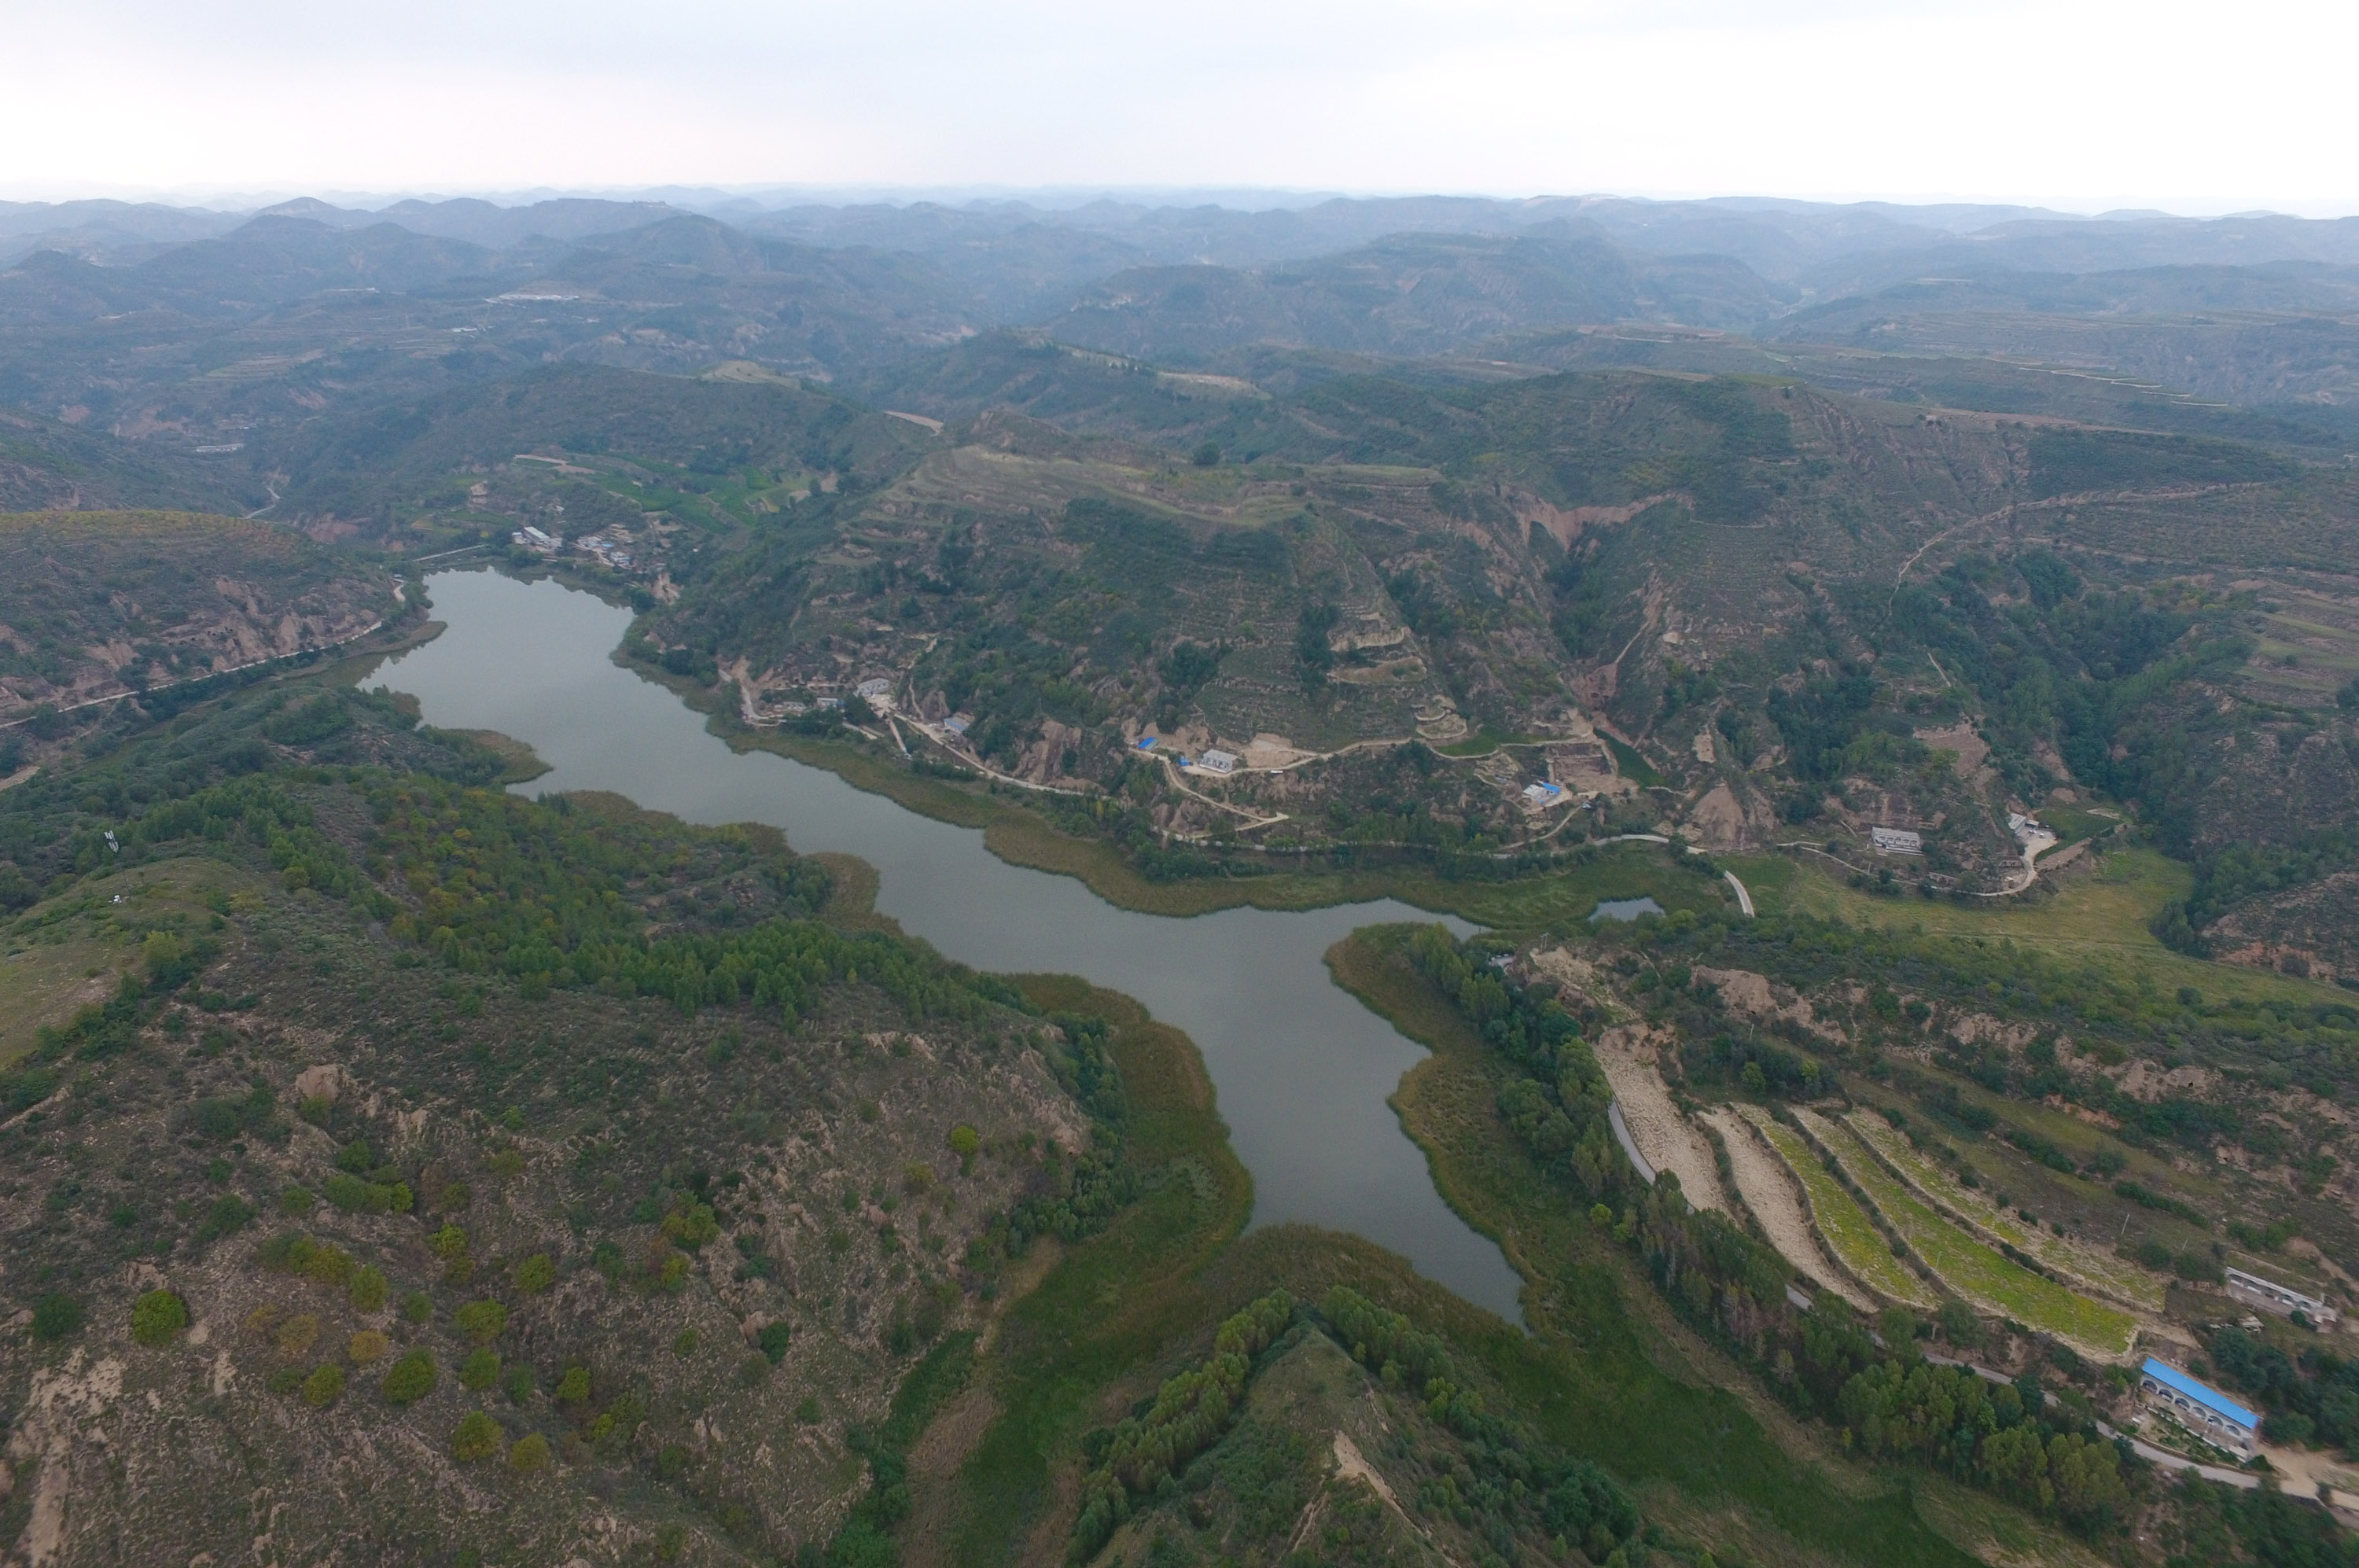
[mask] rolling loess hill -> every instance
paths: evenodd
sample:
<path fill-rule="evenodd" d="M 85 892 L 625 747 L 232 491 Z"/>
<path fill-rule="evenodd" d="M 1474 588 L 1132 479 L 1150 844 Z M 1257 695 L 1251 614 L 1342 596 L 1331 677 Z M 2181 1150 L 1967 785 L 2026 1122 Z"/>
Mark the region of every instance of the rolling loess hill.
<path fill-rule="evenodd" d="M 277 525 L 190 513 L 51 512 L 0 515 L 0 724 L 23 721 L 38 710 L 69 708 L 334 646 L 381 624 L 397 608 L 388 578 Z"/>
<path fill-rule="evenodd" d="M 386 698 L 301 688 L 240 692 L 77 775 L 12 790 L 0 815 L 11 866 L 55 888 L 9 926 L 9 985 L 38 986 L 44 953 L 71 951 L 96 980 L 49 980 L 90 998 L 11 1049 L 5 1225 L 40 1312 L 8 1351 L 25 1540 L 43 1561 L 103 1563 L 177 1551 L 244 1552 L 261 1508 L 288 1551 L 428 1563 L 463 1547 L 535 1559 L 699 1547 L 734 1563 L 835 1536 L 867 1482 L 863 1459 L 904 1377 L 974 1321 L 1005 1259 L 1038 1234 L 1084 1235 L 1120 1197 L 1112 1154 L 1121 1103 L 1093 1022 L 1046 1018 L 1006 985 L 952 969 L 889 934 L 821 923 L 832 876 L 766 832 L 691 830 L 611 800 L 530 803 L 484 788 L 501 764 L 469 740 L 422 730 Z"/>

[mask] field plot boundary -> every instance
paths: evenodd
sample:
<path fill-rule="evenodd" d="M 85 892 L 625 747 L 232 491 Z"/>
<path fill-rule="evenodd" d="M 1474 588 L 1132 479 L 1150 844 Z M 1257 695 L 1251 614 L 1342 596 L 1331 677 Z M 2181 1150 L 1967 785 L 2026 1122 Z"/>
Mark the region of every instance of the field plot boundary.
<path fill-rule="evenodd" d="M 2118 1359 L 2135 1345 L 2139 1323 L 2132 1314 L 2104 1305 L 2009 1261 L 1912 1195 L 1904 1183 L 1889 1172 L 1849 1127 L 1810 1110 L 1797 1108 L 1796 1116 L 1805 1129 L 1862 1190 L 1942 1284 L 1984 1310 L 2049 1334 L 2098 1359 Z"/>
<path fill-rule="evenodd" d="M 1913 1306 L 1933 1306 L 1933 1294 L 1891 1251 L 1864 1209 L 1849 1194 L 1801 1137 L 1755 1106 L 1742 1106 L 1739 1113 L 1763 1136 L 1800 1185 L 1813 1230 L 1825 1252 L 1872 1293 Z M 1846 1215 L 1856 1215 L 1856 1226 L 1847 1224 Z"/>
<path fill-rule="evenodd" d="M 1813 1284 L 1832 1291 L 1864 1312 L 1875 1311 L 1875 1301 L 1828 1252 L 1812 1220 L 1805 1193 L 1775 1149 L 1727 1105 L 1702 1112 L 1701 1120 L 1720 1135 L 1728 1154 L 1734 1189 L 1783 1257 Z"/>
<path fill-rule="evenodd" d="M 2158 1313 L 2165 1310 L 2167 1285 L 2125 1261 L 2118 1265 L 2118 1272 L 2100 1267 L 2108 1260 L 2092 1255 L 2089 1248 L 2053 1237 L 2030 1224 L 2018 1225 L 1989 1200 L 1978 1201 L 1940 1178 L 1930 1160 L 1907 1142 L 1905 1137 L 1873 1113 L 1856 1109 L 1843 1118 L 1892 1172 L 1920 1199 L 1987 1246 L 2011 1247 L 2070 1279 L 2066 1282 L 2129 1310 Z"/>

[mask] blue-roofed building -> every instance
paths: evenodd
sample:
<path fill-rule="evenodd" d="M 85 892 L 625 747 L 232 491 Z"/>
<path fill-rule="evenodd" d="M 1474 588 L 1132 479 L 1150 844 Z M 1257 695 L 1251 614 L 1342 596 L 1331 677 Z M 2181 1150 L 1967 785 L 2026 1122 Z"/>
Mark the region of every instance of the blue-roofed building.
<path fill-rule="evenodd" d="M 2255 1412 L 2181 1370 L 2148 1356 L 2141 1367 L 2140 1390 L 2147 1403 L 2165 1410 L 2182 1426 L 2219 1446 L 2249 1454 L 2256 1440 L 2259 1419 Z"/>
<path fill-rule="evenodd" d="M 1157 746 L 1157 737 L 1149 735 L 1140 738 L 1136 744 L 1136 748 L 1142 750 L 1151 750 Z"/>

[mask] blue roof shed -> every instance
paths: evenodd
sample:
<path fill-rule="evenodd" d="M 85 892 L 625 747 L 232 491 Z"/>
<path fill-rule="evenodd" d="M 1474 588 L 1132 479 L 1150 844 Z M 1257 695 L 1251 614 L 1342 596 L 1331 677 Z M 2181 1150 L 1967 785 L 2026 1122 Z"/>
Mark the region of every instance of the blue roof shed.
<path fill-rule="evenodd" d="M 2155 1358 L 2147 1357 L 2143 1364 L 2143 1376 L 2188 1397 L 2210 1410 L 2247 1429 L 2257 1428 L 2259 1419 L 2255 1413 L 2187 1374 Z"/>

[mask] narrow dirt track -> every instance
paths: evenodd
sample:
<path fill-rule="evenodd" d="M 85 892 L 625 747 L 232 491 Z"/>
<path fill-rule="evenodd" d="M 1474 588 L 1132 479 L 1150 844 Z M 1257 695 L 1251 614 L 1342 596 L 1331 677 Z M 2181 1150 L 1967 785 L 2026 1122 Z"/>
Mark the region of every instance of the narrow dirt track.
<path fill-rule="evenodd" d="M 1632 1138 L 1651 1165 L 1677 1173 L 1683 1192 L 1693 1206 L 1727 1211 L 1729 1206 L 1719 1181 L 1716 1163 L 1707 1141 L 1680 1114 L 1654 1062 L 1652 1048 L 1641 1042 L 1629 1029 L 1607 1029 L 1595 1054 L 1618 1098 Z"/>

